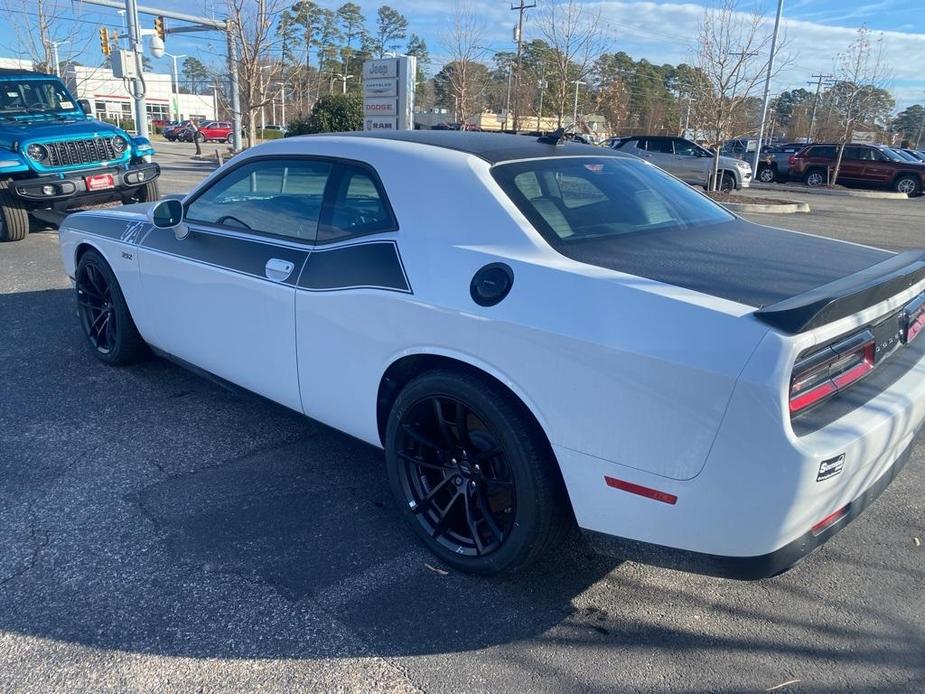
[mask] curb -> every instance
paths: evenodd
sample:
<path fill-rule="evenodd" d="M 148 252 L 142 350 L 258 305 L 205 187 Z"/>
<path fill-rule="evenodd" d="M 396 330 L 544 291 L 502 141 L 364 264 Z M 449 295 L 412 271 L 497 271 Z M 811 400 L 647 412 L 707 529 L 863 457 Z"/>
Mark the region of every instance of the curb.
<path fill-rule="evenodd" d="M 748 188 L 752 189 L 794 193 L 801 194 L 823 195 L 841 197 L 850 197 L 876 199 L 900 199 L 905 200 L 909 199 L 907 194 L 891 191 L 855 190 L 833 190 L 821 188 L 811 188 L 807 186 L 798 186 L 752 182 Z"/>
<path fill-rule="evenodd" d="M 736 213 L 758 213 L 781 214 L 808 213 L 812 211 L 809 203 L 804 202 L 790 201 L 785 203 L 773 204 L 751 203 L 717 203 Z"/>

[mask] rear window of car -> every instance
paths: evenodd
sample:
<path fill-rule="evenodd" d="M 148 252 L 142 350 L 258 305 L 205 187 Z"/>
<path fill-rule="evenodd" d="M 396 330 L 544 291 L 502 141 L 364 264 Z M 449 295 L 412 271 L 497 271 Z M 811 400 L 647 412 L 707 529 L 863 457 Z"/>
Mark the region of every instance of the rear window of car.
<path fill-rule="evenodd" d="M 732 221 L 735 217 L 701 193 L 655 167 L 634 159 L 598 157 L 558 157 L 497 165 L 491 170 L 495 180 L 525 216 L 554 248 L 588 239 L 673 229 L 677 230 Z"/>

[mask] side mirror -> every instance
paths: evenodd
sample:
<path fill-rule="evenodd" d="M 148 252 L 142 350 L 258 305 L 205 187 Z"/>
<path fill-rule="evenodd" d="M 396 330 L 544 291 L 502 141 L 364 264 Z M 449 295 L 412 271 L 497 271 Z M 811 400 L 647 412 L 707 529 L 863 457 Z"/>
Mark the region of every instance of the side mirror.
<path fill-rule="evenodd" d="M 92 116 L 93 111 L 89 100 L 85 99 L 78 99 L 77 104 L 85 114 L 85 115 Z"/>
<path fill-rule="evenodd" d="M 152 206 L 148 212 L 148 219 L 156 228 L 165 229 L 173 229 L 177 239 L 181 240 L 186 238 L 189 234 L 189 229 L 183 222 L 183 206 L 181 201 L 177 199 L 164 199 Z"/>

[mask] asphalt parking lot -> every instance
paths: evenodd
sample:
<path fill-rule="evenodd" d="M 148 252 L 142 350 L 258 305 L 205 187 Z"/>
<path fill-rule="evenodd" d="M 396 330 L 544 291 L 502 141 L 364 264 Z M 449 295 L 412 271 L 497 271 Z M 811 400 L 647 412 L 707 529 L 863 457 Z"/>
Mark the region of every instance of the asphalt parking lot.
<path fill-rule="evenodd" d="M 444 571 L 398 521 L 387 487 L 381 452 L 256 397 L 232 393 L 160 359 L 125 369 L 104 368 L 84 348 L 53 230 L 42 230 L 0 250 L 0 691 L 403 691 L 456 692 L 767 691 L 822 692 L 925 692 L 925 447 L 919 445 L 905 470 L 874 506 L 808 560 L 782 576 L 751 584 L 708 578 L 594 556 L 576 540 L 553 562 L 509 578 L 479 579 Z M 754 215 L 756 221 L 900 250 L 925 246 L 925 199 L 895 201 L 807 196 L 815 212 L 784 216 Z M 189 159 L 193 145 L 162 145 L 163 193 L 185 191 L 212 168 Z"/>

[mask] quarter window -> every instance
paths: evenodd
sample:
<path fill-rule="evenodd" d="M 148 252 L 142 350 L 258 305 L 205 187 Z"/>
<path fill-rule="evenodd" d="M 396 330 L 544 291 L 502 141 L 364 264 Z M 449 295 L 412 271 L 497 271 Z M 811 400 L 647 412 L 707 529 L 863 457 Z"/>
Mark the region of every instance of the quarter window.
<path fill-rule="evenodd" d="M 344 239 L 353 236 L 396 230 L 397 226 L 389 206 L 377 183 L 369 171 L 361 167 L 352 165 L 341 165 L 339 170 L 331 204 L 329 219 L 322 223 L 318 235 L 318 243 Z"/>
<path fill-rule="evenodd" d="M 325 190 L 333 165 L 327 161 L 297 160 L 266 160 L 253 162 L 234 169 L 214 184 L 187 207 L 186 216 L 189 221 L 216 225 L 289 237 L 314 243 L 317 235 Z"/>

